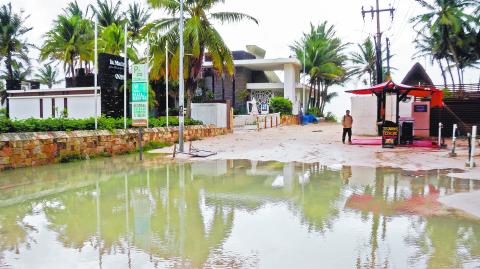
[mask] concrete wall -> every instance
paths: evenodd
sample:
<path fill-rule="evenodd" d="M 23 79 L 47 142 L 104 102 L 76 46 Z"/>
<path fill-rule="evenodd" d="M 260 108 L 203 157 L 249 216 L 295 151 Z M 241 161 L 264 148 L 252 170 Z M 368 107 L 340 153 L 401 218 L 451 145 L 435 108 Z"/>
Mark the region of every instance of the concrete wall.
<path fill-rule="evenodd" d="M 209 125 L 211 124 L 221 128 L 227 128 L 227 104 L 219 103 L 192 103 L 192 108 L 191 115 L 192 119 L 201 121 L 205 124 Z"/>
<path fill-rule="evenodd" d="M 297 115 L 299 110 L 299 103 L 300 99 L 297 99 L 296 92 L 296 86 L 298 78 L 298 73 L 293 64 L 286 64 L 284 67 L 284 98 L 288 99 L 292 102 L 293 106 L 293 110 L 292 111 L 294 115 Z"/>
<path fill-rule="evenodd" d="M 351 112 L 354 119 L 354 122 L 352 130 L 355 135 L 377 135 L 377 126 L 376 122 L 377 118 L 377 100 L 376 96 L 364 95 L 366 96 L 351 96 Z M 396 108 L 395 101 L 396 103 L 396 96 L 387 96 L 386 109 L 386 119 L 395 122 Z M 400 104 L 400 117 L 412 117 L 411 109 L 412 103 L 410 102 L 406 103 L 402 102 Z"/>
<path fill-rule="evenodd" d="M 376 121 L 377 113 L 376 109 L 377 105 L 376 96 L 351 96 L 351 113 L 354 120 L 352 131 L 355 135 L 377 135 L 377 128 Z"/>
<path fill-rule="evenodd" d="M 47 132 L 31 133 L 12 133 L 0 134 L 0 170 L 15 168 L 36 166 L 59 162 L 64 156 L 76 156 L 89 157 L 103 155 L 110 155 L 121 154 L 131 152 L 137 149 L 138 137 L 138 129 L 128 129 L 130 130 L 100 131 Z M 144 128 L 142 140 L 144 144 L 153 141 L 165 143 L 173 143 L 178 140 L 178 128 Z M 185 138 L 187 141 L 227 134 L 230 131 L 225 128 L 218 128 L 211 126 L 187 126 L 185 130 Z"/>
<path fill-rule="evenodd" d="M 67 98 L 67 106 L 68 118 L 82 119 L 85 118 L 94 117 L 95 105 L 93 95 L 75 95 L 77 96 L 49 97 L 41 97 L 37 96 L 27 97 L 19 97 L 9 98 L 9 109 L 10 107 L 9 115 L 11 119 L 18 119 L 18 120 L 30 118 L 40 118 L 40 108 L 43 107 L 43 118 L 60 117 L 63 113 L 65 109 L 64 104 L 64 98 Z M 100 95 L 97 98 L 97 112 L 100 117 L 101 114 Z M 55 107 L 53 110 L 55 115 L 52 115 L 52 99 L 55 98 Z M 43 105 L 40 105 L 41 99 L 42 101 Z"/>

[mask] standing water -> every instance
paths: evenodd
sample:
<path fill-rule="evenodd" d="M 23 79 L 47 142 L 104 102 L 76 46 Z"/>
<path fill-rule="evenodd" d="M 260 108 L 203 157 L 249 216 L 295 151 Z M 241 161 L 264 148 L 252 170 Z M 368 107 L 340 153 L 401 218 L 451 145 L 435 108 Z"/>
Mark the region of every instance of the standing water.
<path fill-rule="evenodd" d="M 165 163 L 151 156 L 141 165 L 131 156 L 0 172 L 0 268 L 287 268 L 477 268 L 480 264 L 480 222 L 461 213 L 448 210 L 438 202 L 438 196 L 480 189 L 480 185 L 475 181 L 448 178 L 442 171 L 410 172 L 392 169 L 353 167 L 326 167 L 316 164 L 239 161 L 216 161 L 189 163 Z"/>

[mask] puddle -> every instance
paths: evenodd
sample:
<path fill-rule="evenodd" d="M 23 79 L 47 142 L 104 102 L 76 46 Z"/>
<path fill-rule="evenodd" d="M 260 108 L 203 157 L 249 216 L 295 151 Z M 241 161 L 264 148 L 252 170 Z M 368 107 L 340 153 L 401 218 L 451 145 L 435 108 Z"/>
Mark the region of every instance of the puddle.
<path fill-rule="evenodd" d="M 469 268 L 477 268 L 480 263 L 480 221 L 447 209 L 438 202 L 438 198 L 447 194 L 480 190 L 480 182 L 446 177 L 447 171 L 432 171 L 410 172 L 388 168 L 351 167 L 338 165 L 328 167 L 317 164 L 264 162 L 238 160 L 185 163 L 174 163 L 151 156 L 140 166 L 132 155 L 115 158 L 0 172 L 0 268 Z"/>

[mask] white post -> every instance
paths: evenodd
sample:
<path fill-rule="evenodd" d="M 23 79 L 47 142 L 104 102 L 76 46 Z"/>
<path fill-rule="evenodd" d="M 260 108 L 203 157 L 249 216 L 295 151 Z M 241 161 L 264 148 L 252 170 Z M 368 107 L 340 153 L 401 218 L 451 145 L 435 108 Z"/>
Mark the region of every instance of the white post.
<path fill-rule="evenodd" d="M 95 20 L 94 27 L 94 36 L 95 34 L 94 41 L 94 91 L 94 101 L 95 105 L 94 106 L 95 130 L 97 130 L 98 126 L 98 117 L 97 113 L 98 107 L 97 109 L 98 103 L 97 105 L 98 77 L 98 24 L 97 20 Z"/>
<path fill-rule="evenodd" d="M 124 29 L 124 129 L 127 129 L 127 67 L 128 69 L 127 58 L 127 39 L 128 35 L 127 30 L 127 24 L 125 24 Z"/>
<path fill-rule="evenodd" d="M 475 163 L 474 156 L 475 158 L 476 140 L 477 130 L 477 126 L 473 126 L 472 129 L 471 143 L 471 147 L 469 163 L 470 168 L 471 168 L 475 167 Z"/>
<path fill-rule="evenodd" d="M 455 157 L 457 156 L 455 152 L 456 150 L 456 131 L 458 127 L 457 128 L 457 124 L 455 124 L 453 125 L 452 142 L 452 150 L 450 154 L 451 157 Z"/>
<path fill-rule="evenodd" d="M 438 136 L 438 146 L 440 149 L 442 145 L 441 144 L 442 138 L 441 140 L 442 136 L 442 127 L 443 127 L 442 123 L 439 123 Z"/>
<path fill-rule="evenodd" d="M 184 142 L 183 138 L 184 132 L 184 78 L 183 72 L 184 59 L 184 43 L 183 45 L 184 40 L 183 36 L 184 22 L 184 0 L 180 0 L 180 12 L 179 35 L 180 36 L 179 47 L 179 103 L 180 108 L 179 115 L 179 152 L 184 152 Z"/>
<path fill-rule="evenodd" d="M 166 96 L 166 126 L 169 127 L 169 105 L 168 99 L 169 85 L 169 62 L 168 58 L 169 54 L 168 45 L 168 40 L 166 40 L 166 49 L 165 47 L 166 53 L 166 76 L 165 74 L 166 90 L 165 92 Z"/>
<path fill-rule="evenodd" d="M 146 51 L 147 51 L 146 55 L 147 73 L 147 93 L 149 90 L 150 85 L 149 83 L 150 65 L 150 43 L 149 34 L 147 34 L 147 47 Z M 147 112 L 149 112 L 149 100 L 147 100 Z M 147 129 L 149 126 L 149 121 L 147 118 Z"/>

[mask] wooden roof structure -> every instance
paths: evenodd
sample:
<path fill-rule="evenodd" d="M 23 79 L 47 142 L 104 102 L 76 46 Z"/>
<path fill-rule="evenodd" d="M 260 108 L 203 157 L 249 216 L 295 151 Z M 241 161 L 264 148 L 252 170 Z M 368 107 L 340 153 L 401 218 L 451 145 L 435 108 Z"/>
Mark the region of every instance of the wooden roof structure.
<path fill-rule="evenodd" d="M 414 65 L 410 70 L 402 81 L 401 84 L 408 85 L 413 85 L 417 86 L 418 85 L 429 86 L 434 85 L 433 81 L 427 73 L 423 66 L 419 63 L 418 62 L 414 64 Z"/>

